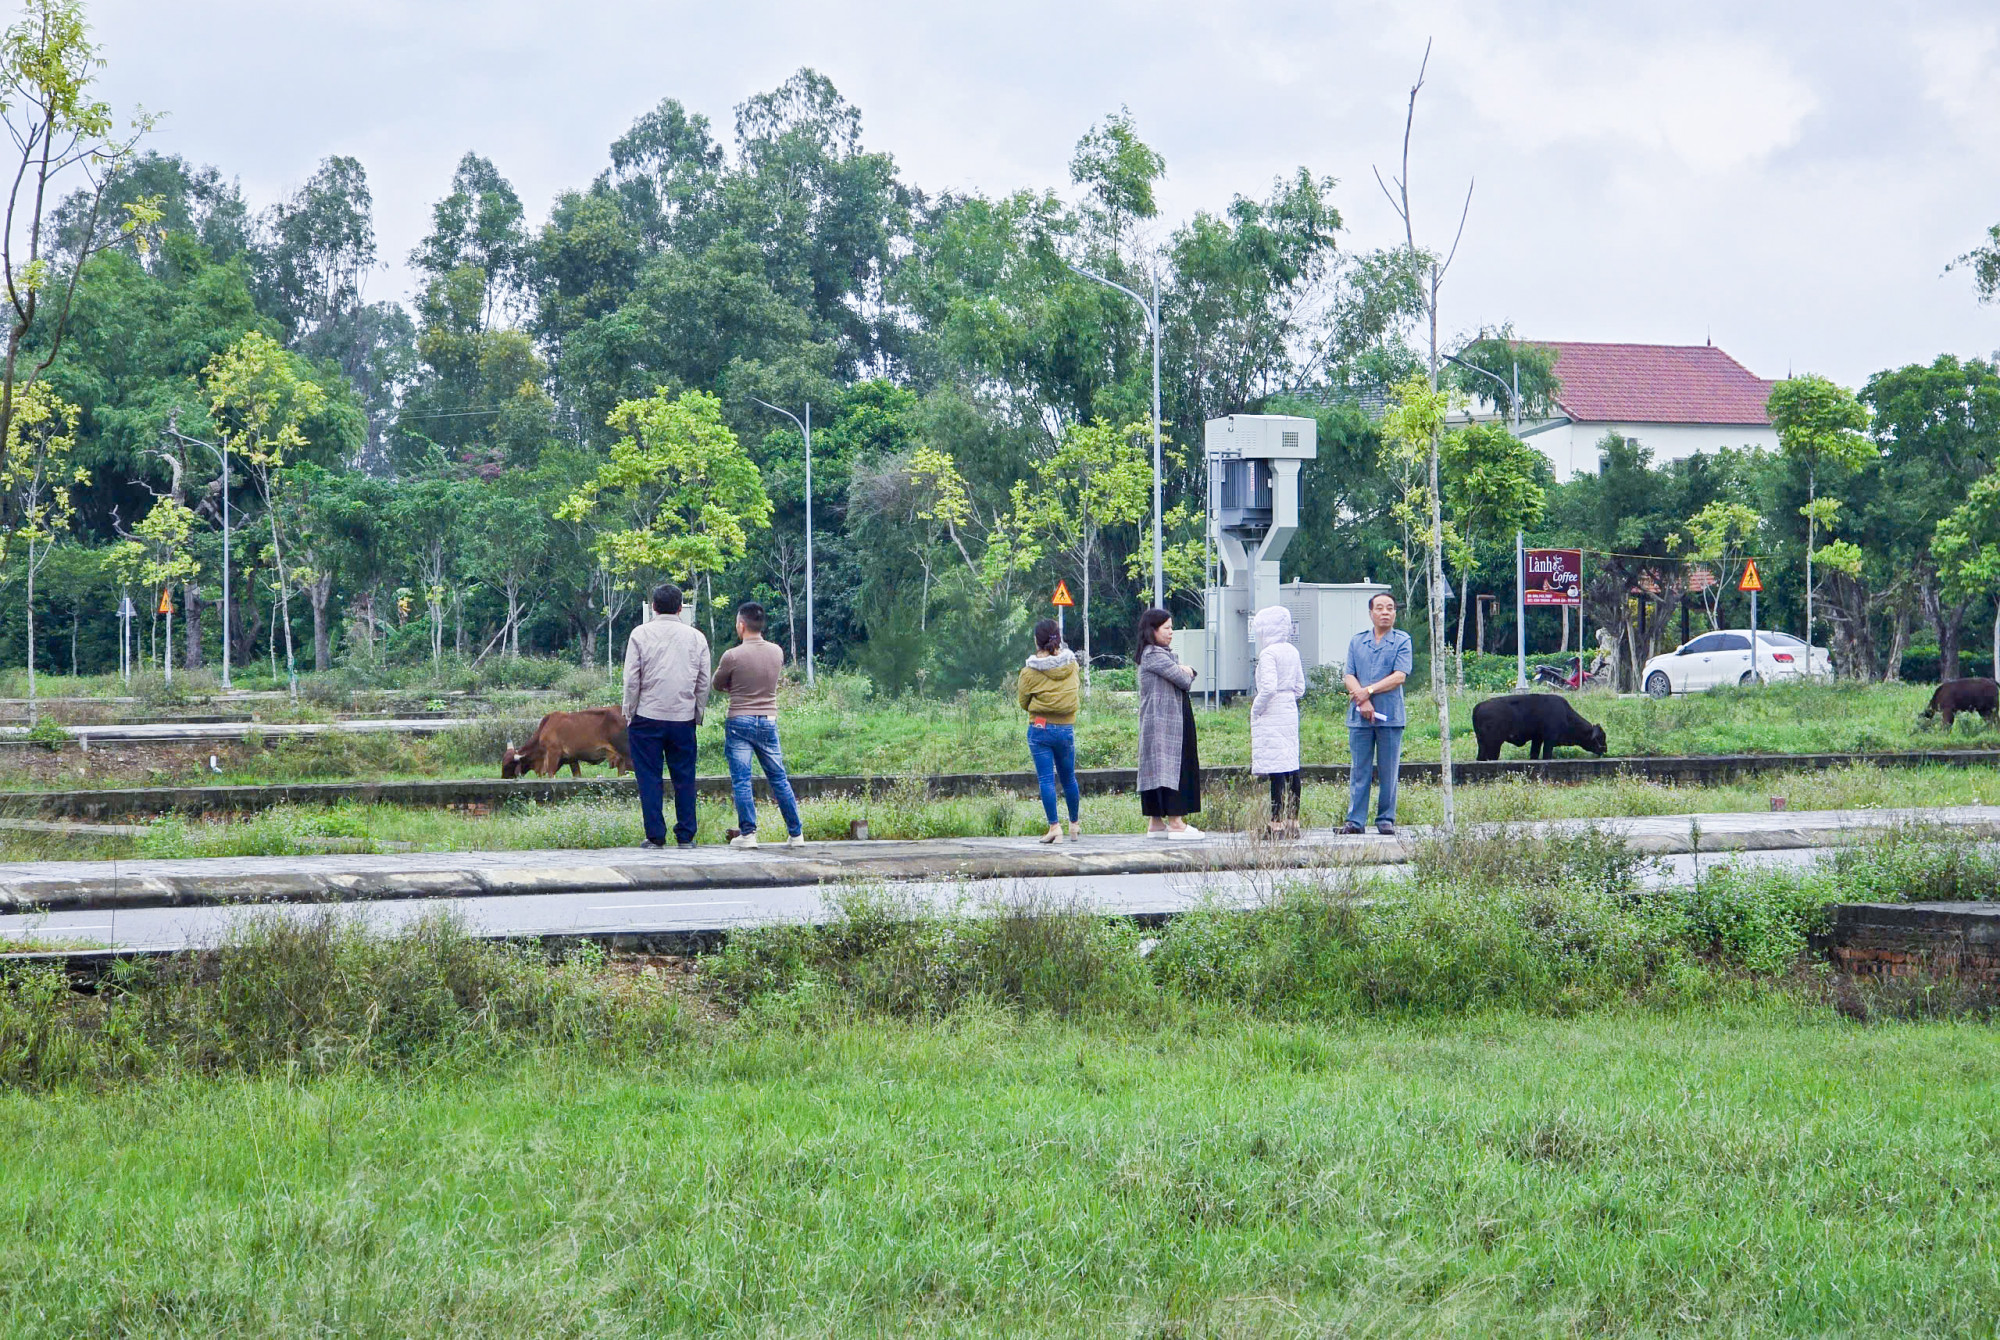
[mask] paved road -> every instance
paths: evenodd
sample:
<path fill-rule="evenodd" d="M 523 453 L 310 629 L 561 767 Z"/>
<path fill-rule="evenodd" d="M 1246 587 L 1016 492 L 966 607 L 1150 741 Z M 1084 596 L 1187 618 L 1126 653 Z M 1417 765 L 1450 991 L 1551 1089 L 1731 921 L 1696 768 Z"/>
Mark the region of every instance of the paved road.
<path fill-rule="evenodd" d="M 821 883 L 745 889 L 527 894 L 494 897 L 404 899 L 343 903 L 338 914 L 362 918 L 377 929 L 392 929 L 441 911 L 458 916 L 476 933 L 493 936 L 577 936 L 689 934 L 820 919 L 828 915 L 830 890 Z M 1193 874 L 1139 874 L 967 881 L 914 881 L 896 885 L 898 893 L 935 906 L 979 909 L 1022 899 L 1043 906 L 1081 906 L 1106 915 L 1178 914 L 1206 900 L 1251 907 L 1270 895 L 1276 876 L 1271 872 L 1224 871 Z M 322 914 L 324 905 L 283 904 L 61 912 L 30 916 L 0 916 L 0 945 L 25 939 L 135 950 L 170 950 L 214 944 L 249 918 L 306 918 Z M 1727 859 L 1762 866 L 1801 867 L 1825 857 L 1823 848 L 1740 852 Z M 1685 882 L 1693 875 L 1695 856 L 1662 856 L 1645 878 L 1649 884 Z M 1378 866 L 1375 872 L 1401 878 L 1408 866 Z M 1722 858 L 1704 856 L 1704 867 Z"/>
<path fill-rule="evenodd" d="M 619 850 L 395 854 L 134 862 L 46 862 L 0 865 L 0 891 L 61 907 L 61 890 L 120 888 L 119 897 L 94 903 L 72 898 L 70 910 L 0 916 L 0 939 L 80 940 L 122 948 L 175 948 L 214 941 L 246 916 L 311 916 L 328 901 L 385 928 L 446 908 L 483 933 L 498 935 L 635 934 L 723 930 L 823 915 L 831 883 L 892 880 L 910 898 L 976 906 L 1026 897 L 1121 914 L 1174 913 L 1204 897 L 1254 902 L 1295 865 L 1365 864 L 1397 874 L 1413 847 L 1406 840 L 1322 834 L 1276 848 L 1228 836 L 1172 845 L 1132 835 L 1100 836 L 1048 849 L 1028 839 L 969 839 L 916 843 L 831 843 L 743 852 L 713 846 L 686 853 Z M 1686 880 L 1698 859 L 1796 866 L 1815 861 L 1840 842 L 1904 822 L 1926 822 L 1988 837 L 2000 836 L 2000 806 L 1912 811 L 1842 811 L 1698 815 L 1595 821 L 1660 859 L 1652 879 Z M 1593 820 L 1534 826 L 1574 832 Z M 1701 856 L 1688 855 L 1698 830 Z"/>

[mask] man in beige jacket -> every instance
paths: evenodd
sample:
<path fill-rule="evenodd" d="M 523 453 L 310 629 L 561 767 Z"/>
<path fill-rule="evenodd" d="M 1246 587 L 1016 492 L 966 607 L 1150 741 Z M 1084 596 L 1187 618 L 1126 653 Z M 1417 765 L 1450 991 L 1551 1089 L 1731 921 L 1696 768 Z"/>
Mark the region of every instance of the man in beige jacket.
<path fill-rule="evenodd" d="M 628 639 L 624 675 L 623 708 L 644 825 L 646 848 L 661 849 L 665 846 L 663 763 L 672 780 L 675 804 L 674 836 L 679 849 L 692 849 L 696 832 L 696 730 L 702 719 L 710 686 L 710 653 L 705 635 L 680 617 L 684 599 L 678 587 L 665 582 L 654 589 L 651 601 L 656 617 L 634 629 Z"/>

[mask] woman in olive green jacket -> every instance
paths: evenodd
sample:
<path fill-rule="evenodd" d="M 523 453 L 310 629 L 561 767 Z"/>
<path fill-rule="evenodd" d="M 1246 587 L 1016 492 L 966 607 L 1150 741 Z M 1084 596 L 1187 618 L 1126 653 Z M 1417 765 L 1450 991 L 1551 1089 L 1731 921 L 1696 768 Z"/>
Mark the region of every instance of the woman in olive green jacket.
<path fill-rule="evenodd" d="M 1037 772 L 1042 803 L 1049 827 L 1040 842 L 1053 844 L 1062 837 L 1062 826 L 1058 821 L 1057 784 L 1060 780 L 1069 818 L 1069 839 L 1074 842 L 1080 835 L 1080 795 L 1075 773 L 1074 723 L 1079 705 L 1080 670 L 1074 653 L 1062 645 L 1057 623 L 1043 618 L 1034 629 L 1038 653 L 1028 658 L 1018 678 L 1018 701 L 1029 715 L 1028 744 Z"/>

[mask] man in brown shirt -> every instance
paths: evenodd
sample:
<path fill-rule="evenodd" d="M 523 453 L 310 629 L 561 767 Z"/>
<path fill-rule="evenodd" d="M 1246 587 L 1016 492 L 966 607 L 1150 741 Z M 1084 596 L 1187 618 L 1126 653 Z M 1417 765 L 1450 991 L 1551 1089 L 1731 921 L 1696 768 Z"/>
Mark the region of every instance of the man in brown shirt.
<path fill-rule="evenodd" d="M 733 847 L 753 848 L 758 845 L 752 774 L 752 756 L 761 764 L 769 788 L 778 804 L 789 834 L 788 845 L 803 845 L 802 825 L 784 764 L 776 720 L 776 697 L 784 663 L 783 649 L 763 638 L 767 612 L 757 601 L 740 605 L 735 623 L 739 644 L 724 654 L 713 676 L 713 691 L 730 696 L 725 729 L 725 750 L 738 817 L 738 835 L 730 840 Z"/>

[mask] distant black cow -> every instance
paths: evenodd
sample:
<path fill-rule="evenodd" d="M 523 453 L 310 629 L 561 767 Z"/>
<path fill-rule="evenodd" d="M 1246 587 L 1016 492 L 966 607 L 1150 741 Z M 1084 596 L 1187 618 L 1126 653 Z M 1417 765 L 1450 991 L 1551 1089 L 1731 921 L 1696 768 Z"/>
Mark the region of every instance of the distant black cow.
<path fill-rule="evenodd" d="M 1976 713 L 1984 717 L 1990 725 L 2000 720 L 2000 684 L 1991 678 L 1973 677 L 1944 682 L 1939 685 L 1922 716 L 1925 720 L 1941 714 L 1944 728 L 1950 730 L 1958 713 Z"/>
<path fill-rule="evenodd" d="M 1607 738 L 1603 727 L 1584 718 L 1565 699 L 1555 694 L 1529 693 L 1492 698 L 1475 705 L 1472 716 L 1480 761 L 1499 760 L 1502 744 L 1530 745 L 1530 758 L 1552 758 L 1554 748 L 1561 746 L 1576 746 L 1602 757 L 1607 751 Z"/>

